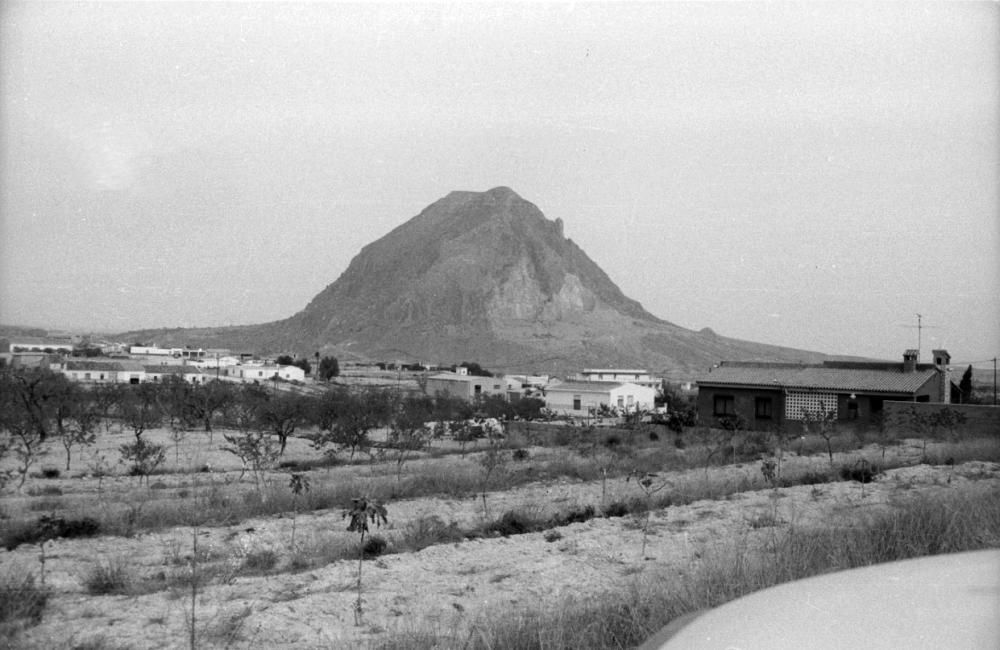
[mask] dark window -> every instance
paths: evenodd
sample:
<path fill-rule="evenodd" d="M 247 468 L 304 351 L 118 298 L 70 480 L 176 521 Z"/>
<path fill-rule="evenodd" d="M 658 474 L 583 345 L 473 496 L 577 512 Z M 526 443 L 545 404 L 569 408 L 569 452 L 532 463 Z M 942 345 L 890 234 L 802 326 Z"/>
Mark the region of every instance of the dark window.
<path fill-rule="evenodd" d="M 577 411 L 581 410 L 581 399 L 580 395 L 574 395 L 573 398 L 573 410 L 577 410 Z"/>
<path fill-rule="evenodd" d="M 757 397 L 755 400 L 755 417 L 759 419 L 770 419 L 773 417 L 772 412 L 772 398 L 768 397 Z"/>
<path fill-rule="evenodd" d="M 849 401 L 847 406 L 849 419 L 856 420 L 859 416 L 859 406 L 857 401 Z"/>
<path fill-rule="evenodd" d="M 714 398 L 714 416 L 724 416 L 735 415 L 735 400 L 733 396 L 721 395 L 716 395 Z"/>

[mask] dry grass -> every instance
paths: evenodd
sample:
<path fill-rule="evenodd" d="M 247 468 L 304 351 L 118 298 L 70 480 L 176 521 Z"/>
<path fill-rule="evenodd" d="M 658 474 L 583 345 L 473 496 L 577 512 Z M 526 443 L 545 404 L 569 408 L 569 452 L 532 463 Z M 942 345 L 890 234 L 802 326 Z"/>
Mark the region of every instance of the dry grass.
<path fill-rule="evenodd" d="M 376 646 L 382 650 L 423 648 L 540 649 L 594 649 L 635 647 L 671 621 L 781 583 L 833 571 L 934 554 L 1000 547 L 1000 493 L 984 491 L 940 497 L 913 497 L 900 500 L 888 511 L 872 513 L 849 525 L 810 530 L 791 529 L 779 535 L 764 536 L 762 543 L 747 537 L 708 551 L 694 573 L 681 582 L 672 576 L 642 574 L 626 590 L 594 595 L 587 599 L 568 598 L 543 610 L 512 610 L 493 612 L 475 621 L 471 634 L 461 635 L 449 630 L 416 630 L 398 635 Z"/>

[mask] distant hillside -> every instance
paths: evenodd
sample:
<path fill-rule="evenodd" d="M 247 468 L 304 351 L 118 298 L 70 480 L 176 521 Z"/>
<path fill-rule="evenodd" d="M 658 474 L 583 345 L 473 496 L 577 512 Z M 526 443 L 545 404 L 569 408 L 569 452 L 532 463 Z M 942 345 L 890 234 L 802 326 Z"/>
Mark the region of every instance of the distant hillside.
<path fill-rule="evenodd" d="M 297 352 L 311 356 L 317 350 L 347 358 L 394 359 L 437 362 L 475 360 L 492 369 L 564 373 L 586 367 L 639 367 L 677 377 L 688 376 L 724 359 L 817 361 L 825 355 L 721 337 L 707 328 L 697 333 L 656 317 L 621 292 L 611 279 L 572 240 L 565 238 L 561 221 L 548 221 L 537 207 L 508 188 L 500 187 L 484 192 L 452 192 L 380 239 L 364 247 L 339 278 L 317 295 L 303 310 L 283 321 L 245 327 L 141 331 L 122 334 L 129 339 L 155 340 L 159 345 L 190 345 Z"/>

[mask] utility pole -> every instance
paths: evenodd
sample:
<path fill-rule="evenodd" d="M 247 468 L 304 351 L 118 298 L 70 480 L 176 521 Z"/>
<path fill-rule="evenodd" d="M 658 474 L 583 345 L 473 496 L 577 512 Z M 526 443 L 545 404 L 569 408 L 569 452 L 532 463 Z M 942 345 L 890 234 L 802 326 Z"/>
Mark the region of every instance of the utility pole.
<path fill-rule="evenodd" d="M 993 363 L 994 395 L 994 401 L 993 403 L 995 407 L 997 403 L 997 357 L 993 357 Z"/>

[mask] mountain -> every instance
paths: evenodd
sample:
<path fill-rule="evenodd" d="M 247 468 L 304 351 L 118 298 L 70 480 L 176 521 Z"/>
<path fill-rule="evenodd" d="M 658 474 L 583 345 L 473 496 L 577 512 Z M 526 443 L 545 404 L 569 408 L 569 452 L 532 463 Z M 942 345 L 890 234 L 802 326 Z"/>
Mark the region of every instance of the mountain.
<path fill-rule="evenodd" d="M 500 187 L 484 192 L 452 192 L 378 240 L 364 247 L 337 280 L 325 288 L 300 312 L 283 321 L 245 327 L 134 332 L 122 336 L 155 340 L 159 345 L 178 344 L 251 348 L 263 351 L 293 351 L 310 356 L 316 351 L 348 358 L 443 362 L 476 361 L 489 369 L 564 373 L 588 367 L 639 367 L 677 377 L 688 376 L 722 359 L 817 360 L 824 355 L 721 337 L 710 330 L 692 331 L 658 318 L 621 292 L 611 279 L 576 244 L 564 236 L 562 221 L 549 221 L 538 208 L 508 188 Z"/>

